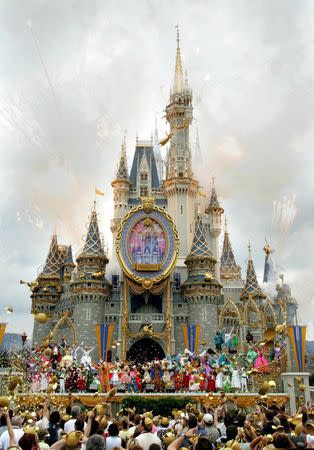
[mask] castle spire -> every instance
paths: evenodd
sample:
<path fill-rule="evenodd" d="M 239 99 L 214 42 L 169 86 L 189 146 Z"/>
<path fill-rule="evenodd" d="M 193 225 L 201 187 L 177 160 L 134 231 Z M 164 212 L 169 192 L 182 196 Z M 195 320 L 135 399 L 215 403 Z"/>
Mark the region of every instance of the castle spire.
<path fill-rule="evenodd" d="M 221 278 L 225 280 L 241 280 L 241 268 L 236 263 L 236 262 L 231 244 L 227 224 L 227 219 L 225 216 L 224 235 L 223 247 L 220 262 L 220 270 Z"/>
<path fill-rule="evenodd" d="M 104 249 L 102 244 L 100 235 L 99 231 L 98 220 L 96 210 L 96 202 L 94 202 L 90 218 L 90 221 L 88 229 L 84 246 L 80 256 L 84 255 L 97 256 L 105 256 Z"/>
<path fill-rule="evenodd" d="M 259 286 L 252 258 L 251 251 L 251 246 L 249 241 L 248 248 L 248 256 L 247 269 L 245 285 L 241 294 L 240 297 L 241 300 L 247 299 L 249 296 L 253 298 L 265 298 L 265 296 L 262 292 Z"/>
<path fill-rule="evenodd" d="M 64 266 L 70 266 L 75 267 L 74 261 L 73 260 L 72 247 L 70 244 L 68 247 L 67 245 L 67 250 L 65 259 L 63 263 Z"/>
<path fill-rule="evenodd" d="M 215 180 L 213 176 L 212 180 L 212 184 L 211 195 L 210 199 L 209 204 L 205 212 L 209 214 L 212 210 L 217 209 L 221 210 L 223 214 L 223 210 L 224 211 L 219 202 L 218 197 L 215 186 Z"/>
<path fill-rule="evenodd" d="M 195 159 L 198 165 L 200 165 L 203 161 L 201 149 L 200 144 L 199 135 L 198 126 L 196 126 L 195 144 Z"/>
<path fill-rule="evenodd" d="M 185 85 L 185 81 L 183 67 L 181 55 L 180 42 L 179 27 L 178 25 L 176 26 L 177 32 L 177 41 L 176 54 L 175 71 L 174 78 L 173 89 L 172 93 L 174 94 L 183 92 L 186 87 Z"/>
<path fill-rule="evenodd" d="M 275 280 L 275 273 L 272 259 L 271 255 L 274 251 L 265 239 L 265 245 L 263 249 L 265 253 L 264 274 L 263 279 L 263 283 L 274 282 Z"/>
<path fill-rule="evenodd" d="M 60 266 L 62 262 L 61 256 L 57 240 L 57 235 L 54 233 L 52 236 L 49 250 L 45 264 L 43 269 L 39 275 L 41 277 L 55 277 L 59 278 L 60 276 Z"/>
<path fill-rule="evenodd" d="M 118 168 L 116 172 L 116 179 L 119 180 L 127 180 L 129 179 L 128 172 L 127 164 L 126 147 L 126 137 L 124 134 L 124 138 L 121 147 L 120 159 Z"/>
<path fill-rule="evenodd" d="M 203 256 L 205 257 L 212 256 L 209 250 L 208 244 L 207 242 L 205 230 L 200 216 L 198 213 L 196 220 L 194 233 L 193 240 L 190 253 L 188 257 L 188 258 L 192 256 Z"/>

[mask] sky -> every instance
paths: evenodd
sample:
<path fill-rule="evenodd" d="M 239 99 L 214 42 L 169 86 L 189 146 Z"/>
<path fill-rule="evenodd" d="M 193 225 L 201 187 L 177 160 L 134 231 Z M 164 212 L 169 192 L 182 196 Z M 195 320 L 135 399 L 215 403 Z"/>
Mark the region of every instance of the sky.
<path fill-rule="evenodd" d="M 125 132 L 130 166 L 136 138 L 149 139 L 157 117 L 159 137 L 165 137 L 168 127 L 163 116 L 173 78 L 175 51 L 175 25 L 179 25 L 184 63 L 193 92 L 194 119 L 191 131 L 192 148 L 198 126 L 203 161 L 194 161 L 194 170 L 205 192 L 209 191 L 212 176 L 228 219 L 230 235 L 236 258 L 245 273 L 248 240 L 252 246 L 252 253 L 259 281 L 262 282 L 264 237 L 275 247 L 274 256 L 299 303 L 299 322 L 311 323 L 314 309 L 313 275 L 314 269 L 313 151 L 314 133 L 314 29 L 311 24 L 314 8 L 313 1 L 205 0 L 188 1 L 142 0 L 115 1 L 91 0 L 27 0 L 1 0 L 0 5 L 0 249 L 1 320 L 8 320 L 8 331 L 25 331 L 30 335 L 32 327 L 30 292 L 19 280 L 32 281 L 45 261 L 52 232 L 56 232 L 61 243 L 72 243 L 75 254 L 79 251 L 86 228 L 96 186 L 106 194 L 96 201 L 101 229 L 106 243 L 111 246 L 110 225 L 113 197 L 111 183 L 116 169 L 122 140 Z M 288 231 L 280 234 L 280 223 L 273 220 L 273 202 L 295 198 L 296 216 Z M 13 305 L 14 313 L 7 317 L 3 311 L 6 305 Z"/>

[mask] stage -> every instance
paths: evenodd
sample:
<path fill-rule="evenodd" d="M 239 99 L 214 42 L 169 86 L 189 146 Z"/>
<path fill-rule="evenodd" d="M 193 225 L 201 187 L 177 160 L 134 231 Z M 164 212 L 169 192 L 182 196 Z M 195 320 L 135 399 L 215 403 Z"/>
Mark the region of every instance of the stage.
<path fill-rule="evenodd" d="M 135 404 L 138 399 L 156 400 L 166 398 L 168 399 L 173 398 L 173 408 L 176 408 L 176 400 L 179 399 L 181 400 L 186 399 L 188 403 L 195 403 L 198 407 L 215 408 L 220 404 L 230 401 L 234 402 L 237 407 L 242 408 L 254 407 L 259 402 L 267 403 L 267 405 L 275 404 L 280 406 L 286 403 L 289 399 L 289 395 L 282 393 L 270 393 L 266 396 L 262 396 L 257 393 L 229 393 L 225 394 L 217 393 L 204 393 L 198 392 L 194 393 L 186 392 L 180 393 L 117 393 L 116 395 L 109 397 L 108 394 L 90 393 L 72 393 L 72 399 L 74 404 L 78 404 L 88 408 L 93 408 L 97 405 L 103 403 L 111 403 L 112 407 L 112 411 L 115 416 L 120 409 L 123 403 L 127 399 L 134 399 Z M 21 393 L 16 395 L 19 404 L 27 406 L 29 408 L 37 406 L 44 401 L 45 395 L 43 394 Z M 55 406 L 67 406 L 69 403 L 69 394 L 59 394 L 49 394 L 50 403 Z"/>

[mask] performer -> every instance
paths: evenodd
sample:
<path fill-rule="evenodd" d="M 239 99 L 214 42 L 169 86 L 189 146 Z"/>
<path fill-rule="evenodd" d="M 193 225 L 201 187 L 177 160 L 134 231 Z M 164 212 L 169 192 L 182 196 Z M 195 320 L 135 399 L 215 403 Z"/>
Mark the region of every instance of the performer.
<path fill-rule="evenodd" d="M 241 392 L 248 392 L 248 388 L 247 383 L 248 377 L 247 373 L 246 373 L 244 368 L 241 368 L 240 376 L 241 384 Z"/>
<path fill-rule="evenodd" d="M 269 373 L 270 371 L 269 362 L 264 356 L 262 347 L 260 347 L 258 351 L 258 355 L 255 360 L 254 364 L 254 368 L 256 368 L 259 372 L 264 373 Z"/>
<path fill-rule="evenodd" d="M 241 388 L 241 383 L 238 369 L 236 368 L 232 368 L 231 370 L 232 376 L 231 381 L 231 385 L 233 389 L 237 390 Z"/>
<path fill-rule="evenodd" d="M 80 362 L 86 367 L 90 366 L 92 361 L 91 356 L 90 358 L 90 354 L 94 349 L 96 347 L 91 347 L 88 351 L 88 347 L 86 345 L 85 349 L 81 348 L 82 352 L 83 350 L 83 355 Z"/>
<path fill-rule="evenodd" d="M 221 331 L 217 331 L 215 336 L 214 339 L 215 346 L 216 350 L 216 353 L 220 353 L 222 350 L 222 345 L 224 342 L 223 337 L 220 332 Z"/>
<path fill-rule="evenodd" d="M 252 344 L 254 340 L 254 338 L 249 329 L 246 335 L 246 339 L 247 343 Z"/>

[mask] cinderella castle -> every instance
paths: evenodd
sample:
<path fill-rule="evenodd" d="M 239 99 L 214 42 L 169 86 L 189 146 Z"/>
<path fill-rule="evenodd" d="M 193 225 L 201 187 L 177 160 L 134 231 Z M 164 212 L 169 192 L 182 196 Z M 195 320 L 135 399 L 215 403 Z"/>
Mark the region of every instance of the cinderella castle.
<path fill-rule="evenodd" d="M 85 243 L 74 261 L 71 245 L 61 245 L 53 234 L 46 261 L 35 282 L 31 283 L 32 314 L 49 320 L 34 321 L 33 342 L 41 343 L 48 335 L 57 342 L 64 338 L 69 344 L 78 342 L 93 348 L 93 357 L 101 356 L 96 330 L 99 324 L 107 337 L 106 348 L 122 359 L 132 359 L 134 355 L 143 354 L 148 358 L 181 352 L 188 346 L 199 351 L 214 347 L 214 337 L 218 329 L 229 333 L 232 328 L 243 341 L 247 332 L 251 332 L 256 340 L 261 339 L 265 332 L 284 322 L 291 324 L 295 323 L 297 305 L 287 284 L 275 280 L 270 247 L 264 246 L 265 257 L 264 284 L 273 282 L 276 294 L 269 299 L 258 282 L 249 246 L 246 272 L 243 276 L 234 254 L 226 222 L 223 218 L 224 210 L 213 183 L 210 195 L 205 199 L 193 171 L 190 140 L 190 128 L 193 117 L 193 101 L 192 92 L 183 69 L 178 33 L 177 41 L 174 79 L 165 111 L 170 130 L 169 135 L 160 143 L 157 138 L 146 141 L 137 138 L 131 170 L 128 169 L 125 140 L 122 146 L 113 184 L 114 217 L 111 222 L 113 241 L 113 256 L 110 262 L 100 236 L 96 207 L 92 208 Z M 165 160 L 161 156 L 160 144 L 167 148 Z M 223 245 L 220 253 L 220 241 L 223 237 Z"/>

